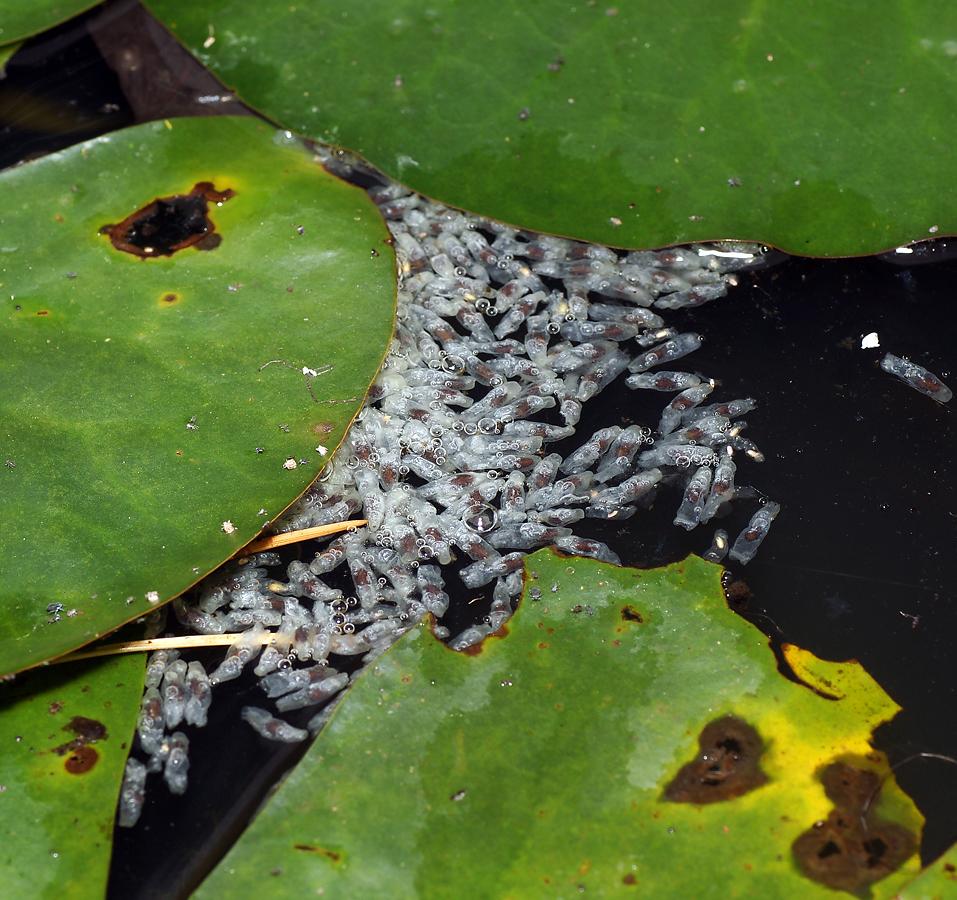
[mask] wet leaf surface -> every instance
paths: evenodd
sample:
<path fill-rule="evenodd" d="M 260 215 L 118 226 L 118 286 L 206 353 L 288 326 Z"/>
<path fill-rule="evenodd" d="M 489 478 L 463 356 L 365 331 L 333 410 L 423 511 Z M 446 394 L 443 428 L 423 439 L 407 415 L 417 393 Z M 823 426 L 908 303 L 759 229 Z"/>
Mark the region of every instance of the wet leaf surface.
<path fill-rule="evenodd" d="M 102 661 L 66 664 L 24 674 L 12 683 L 0 685 L 0 877 L 5 900 L 99 900 L 105 892 L 117 798 L 138 712 L 145 658 L 136 654 Z"/>
<path fill-rule="evenodd" d="M 699 897 L 704 895 L 831 898 L 834 890 L 804 876 L 792 847 L 802 833 L 828 818 L 836 803 L 861 810 L 860 794 L 887 775 L 887 761 L 869 745 L 871 730 L 899 709 L 855 662 L 814 661 L 815 671 L 849 686 L 838 702 L 780 676 L 765 636 L 728 610 L 720 586 L 720 568 L 694 558 L 657 570 L 622 569 L 586 560 L 562 558 L 545 549 L 529 557 L 526 570 L 543 597 L 536 603 L 527 592 L 513 620 L 472 655 L 453 653 L 420 626 L 378 661 L 353 688 L 305 759 L 196 896 L 254 897 L 266 882 L 273 897 L 457 897 L 466 884 L 471 897 L 527 897 L 579 888 L 605 896 Z M 893 873 L 884 848 L 848 862 L 860 885 L 874 882 L 874 897 L 888 897 L 919 868 L 913 853 L 922 819 L 889 777 L 867 811 L 868 836 L 902 833 L 908 861 Z M 716 750 L 692 787 L 711 796 L 668 796 L 686 765 Z"/>
<path fill-rule="evenodd" d="M 365 193 L 327 174 L 298 143 L 274 139 L 274 129 L 252 118 L 175 119 L 127 129 L 0 175 L 1 279 L 4 291 L 2 330 L 7 362 L 2 400 L 3 486 L 0 513 L 7 524 L 0 537 L 6 572 L 0 594 L 0 671 L 10 672 L 73 649 L 179 593 L 248 542 L 310 483 L 339 442 L 381 361 L 392 333 L 395 297 L 394 258 L 383 221 Z M 205 229 L 202 241 L 167 254 L 141 258 L 115 248 L 103 230 L 161 199 L 187 195 L 205 182 L 213 186 L 205 196 L 234 192 L 228 199 L 205 201 L 214 233 L 192 207 L 182 209 L 189 233 Z M 178 206 L 170 204 L 163 216 L 140 220 L 137 240 L 175 232 Z"/>
<path fill-rule="evenodd" d="M 431 197 L 518 225 L 621 247 L 654 247 L 695 240 L 734 238 L 767 242 L 793 253 L 828 256 L 874 253 L 910 241 L 957 232 L 952 134 L 957 116 L 957 9 L 945 3 L 914 5 L 891 0 L 865 10 L 837 3 L 810 8 L 796 0 L 758 9 L 743 1 L 720 5 L 694 0 L 677 14 L 638 0 L 608 6 L 557 2 L 475 5 L 359 2 L 341 10 L 324 5 L 252 5 L 234 0 L 202 5 L 179 0 L 148 0 L 147 6 L 240 97 L 291 129 L 359 151 L 383 171 Z"/>
<path fill-rule="evenodd" d="M 15 0 L 0 0 L 0 45 L 18 41 L 59 24 L 89 8 L 97 4 L 88 0 L 30 0 L 26 3 Z"/>

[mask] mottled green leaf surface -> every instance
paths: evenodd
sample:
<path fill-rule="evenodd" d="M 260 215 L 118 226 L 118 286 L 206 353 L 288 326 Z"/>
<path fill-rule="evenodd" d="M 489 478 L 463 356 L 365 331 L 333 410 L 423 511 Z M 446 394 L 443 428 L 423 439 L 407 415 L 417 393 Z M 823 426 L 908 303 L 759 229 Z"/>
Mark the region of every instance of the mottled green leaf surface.
<path fill-rule="evenodd" d="M 385 225 L 366 193 L 327 174 L 299 144 L 275 139 L 275 129 L 253 119 L 215 118 L 154 123 L 111 134 L 0 175 L 0 266 L 3 366 L 0 400 L 0 531 L 0 672 L 14 671 L 84 643 L 151 607 L 147 594 L 167 601 L 233 554 L 307 487 L 323 464 L 318 448 L 335 449 L 384 356 L 394 326 L 395 262 Z M 201 181 L 236 194 L 209 211 L 221 245 L 205 251 L 191 247 L 166 257 L 140 258 L 115 249 L 101 227 L 120 222 L 155 198 L 187 194 Z M 56 622 L 46 610 L 50 603 L 64 605 Z"/>
<path fill-rule="evenodd" d="M 60 23 L 97 4 L 88 0 L 0 0 L 0 44 L 5 44 L 31 36 Z"/>
<path fill-rule="evenodd" d="M 764 635 L 728 610 L 720 585 L 721 568 L 692 557 L 664 569 L 643 571 L 563 558 L 545 549 L 528 557 L 526 593 L 504 636 L 487 639 L 475 655 L 452 653 L 421 625 L 378 661 L 351 690 L 305 759 L 197 894 L 202 899 L 258 897 L 267 883 L 270 896 L 344 898 L 525 898 L 573 896 L 687 898 L 707 897 L 832 898 L 836 892 L 801 875 L 790 852 L 793 841 L 833 809 L 821 783 L 822 768 L 840 759 L 883 776 L 888 765 L 869 745 L 870 732 L 899 709 L 857 663 L 807 662 L 819 678 L 840 684 L 845 695 L 834 701 L 780 676 Z M 754 727 L 763 745 L 759 763 L 767 782 L 734 799 L 704 804 L 665 800 L 663 792 L 682 767 L 696 758 L 701 729 L 730 714 Z M 923 820 L 889 777 L 875 812 L 917 834 Z M 916 857 L 874 886 L 874 897 L 888 897 L 919 868 Z M 541 591 L 540 601 L 530 599 L 529 586 Z"/>
<path fill-rule="evenodd" d="M 267 4 L 230 1 L 147 0 L 147 5 L 222 79 L 251 103 L 291 129 L 359 151 L 383 171 L 431 197 L 518 225 L 618 246 L 652 247 L 707 238 L 766 241 L 798 255 L 837 255 L 874 253 L 902 243 L 957 232 L 957 187 L 953 178 L 957 126 L 957 7 L 948 2 L 823 3 L 790 0 L 758 6 L 742 0 L 722 4 L 693 0 L 673 9 L 643 0 L 607 5 L 544 0 L 469 5 L 445 0 L 424 5 L 414 0 Z"/>
<path fill-rule="evenodd" d="M 11 684 L 0 685 L 0 894 L 7 900 L 99 900 L 104 897 L 117 799 L 141 697 L 144 657 L 140 654 L 90 662 L 66 664 L 26 673 Z"/>

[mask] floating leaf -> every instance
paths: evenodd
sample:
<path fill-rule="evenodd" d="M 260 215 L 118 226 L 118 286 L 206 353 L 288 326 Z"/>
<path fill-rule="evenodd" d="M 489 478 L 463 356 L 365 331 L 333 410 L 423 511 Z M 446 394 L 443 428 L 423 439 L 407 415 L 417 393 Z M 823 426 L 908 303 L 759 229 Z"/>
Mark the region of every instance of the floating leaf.
<path fill-rule="evenodd" d="M 105 893 L 117 799 L 140 702 L 144 657 L 138 655 L 57 666 L 28 673 L 9 684 L 0 685 L 0 877 L 4 900 L 99 900 Z"/>
<path fill-rule="evenodd" d="M 200 890 L 198 898 L 257 897 L 265 882 L 274 897 L 391 898 L 470 897 L 531 897 L 577 889 L 603 896 L 674 898 L 728 896 L 834 898 L 834 890 L 804 876 L 791 846 L 838 807 L 849 823 L 843 846 L 825 857 L 846 857 L 842 875 L 886 898 L 919 868 L 913 853 L 923 820 L 890 777 L 867 813 L 868 836 L 860 835 L 863 801 L 888 772 L 886 760 L 869 746 L 870 732 L 899 709 L 856 662 L 832 663 L 805 657 L 820 679 L 841 682 L 847 693 L 836 702 L 780 676 L 763 634 L 727 609 L 720 585 L 721 568 L 692 557 L 666 568 L 644 571 L 561 557 L 546 549 L 528 557 L 526 594 L 512 622 L 469 655 L 452 652 L 420 625 L 362 676 L 301 764 Z M 874 836 L 890 843 L 878 848 L 858 867 L 851 855 Z M 694 779 L 682 775 L 704 758 L 708 762 Z"/>
<path fill-rule="evenodd" d="M 326 173 L 297 141 L 274 140 L 275 130 L 254 119 L 222 117 L 151 123 L 104 137 L 0 174 L 0 280 L 3 292 L 4 389 L 0 401 L 0 456 L 3 580 L 0 590 L 0 671 L 10 672 L 70 650 L 181 592 L 241 547 L 308 486 L 335 447 L 358 408 L 392 337 L 395 296 L 394 256 L 384 223 L 365 192 Z"/>
<path fill-rule="evenodd" d="M 14 43 L 0 47 L 0 72 L 4 71 L 6 64 L 10 58 L 21 46 L 19 43 Z"/>
<path fill-rule="evenodd" d="M 357 150 L 383 171 L 427 195 L 519 226 L 618 246 L 649 247 L 696 240 L 732 238 L 772 243 L 791 253 L 828 256 L 872 253 L 932 235 L 957 233 L 957 202 L 952 135 L 957 124 L 957 8 L 946 3 L 913 4 L 887 0 L 864 11 L 847 3 L 814 6 L 793 0 L 758 8 L 743 0 L 719 5 L 693 0 L 674 12 L 640 0 L 627 0 L 614 8 L 552 0 L 484 4 L 356 1 L 344 12 L 327 4 L 260 3 L 148 0 L 147 4 L 200 59 L 246 100 L 291 129 Z"/>
<path fill-rule="evenodd" d="M 901 890 L 894 900 L 951 900 L 957 896 L 957 847 L 952 847 L 912 881 Z"/>
<path fill-rule="evenodd" d="M 0 44 L 7 44 L 31 36 L 56 25 L 96 5 L 88 0 L 30 0 L 26 2 L 19 0 L 0 0 Z"/>

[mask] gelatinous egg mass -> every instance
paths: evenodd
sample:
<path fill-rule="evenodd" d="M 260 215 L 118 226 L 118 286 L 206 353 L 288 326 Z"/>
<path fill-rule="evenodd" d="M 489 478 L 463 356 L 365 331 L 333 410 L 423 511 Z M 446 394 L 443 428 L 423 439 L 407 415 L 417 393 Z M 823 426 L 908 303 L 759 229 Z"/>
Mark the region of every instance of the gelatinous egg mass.
<path fill-rule="evenodd" d="M 117 224 L 104 225 L 99 232 L 109 236 L 114 247 L 118 250 L 144 258 L 168 256 L 192 246 L 202 250 L 212 250 L 221 243 L 221 236 L 215 233 L 215 226 L 209 217 L 209 202 L 220 203 L 234 196 L 234 190 L 217 191 L 212 182 L 198 182 L 189 194 L 169 196 L 155 199 Z"/>

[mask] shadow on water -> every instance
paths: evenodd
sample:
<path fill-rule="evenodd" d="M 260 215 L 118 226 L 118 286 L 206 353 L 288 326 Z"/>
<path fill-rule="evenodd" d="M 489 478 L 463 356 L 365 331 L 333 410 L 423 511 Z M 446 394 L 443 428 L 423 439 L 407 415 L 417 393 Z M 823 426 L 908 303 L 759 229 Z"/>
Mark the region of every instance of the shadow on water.
<path fill-rule="evenodd" d="M 759 401 L 746 435 L 766 453 L 766 462 L 741 465 L 738 477 L 783 506 L 770 535 L 751 564 L 729 568 L 753 593 L 743 613 L 777 642 L 792 642 L 832 660 L 856 658 L 904 710 L 875 737 L 893 763 L 922 750 L 957 757 L 957 574 L 954 569 L 957 510 L 949 480 L 957 469 L 956 404 L 940 405 L 878 369 L 884 351 L 912 358 L 957 387 L 957 312 L 953 299 L 957 261 L 901 268 L 875 258 L 827 261 L 791 259 L 773 268 L 747 275 L 729 297 L 696 310 L 669 315 L 669 324 L 706 335 L 705 345 L 688 360 L 688 368 L 721 380 L 720 397 L 753 396 Z M 136 122 L 171 115 L 239 112 L 242 104 L 200 105 L 197 98 L 222 89 L 146 20 L 139 5 L 124 0 L 103 7 L 27 43 L 11 61 L 0 87 L 1 166 Z M 118 900 L 154 900 L 185 896 L 238 833 L 280 774 L 297 761 L 303 749 L 267 743 L 239 722 L 240 707 L 261 697 L 249 674 L 216 695 L 209 728 L 192 731 L 190 789 L 183 798 L 152 791 L 138 828 L 117 830 L 109 896 Z M 737 502 L 728 518 L 688 532 L 672 525 L 681 487 L 663 487 L 651 508 L 622 523 L 589 521 L 579 532 L 606 541 L 627 565 L 656 566 L 707 550 L 715 526 L 735 536 L 758 506 L 756 501 Z M 957 768 L 933 759 L 902 767 L 897 778 L 928 818 L 922 854 L 929 861 L 957 839 Z M 608 424 L 657 423 L 665 395 L 627 391 L 620 377 L 599 402 L 586 405 L 577 440 Z M 117 62 L 127 44 L 144 54 L 150 79 L 137 78 Z M 880 349 L 861 350 L 862 335 L 878 333 Z M 164 73 L 154 63 L 161 55 L 174 61 Z M 167 41 L 160 55 L 142 47 Z"/>

